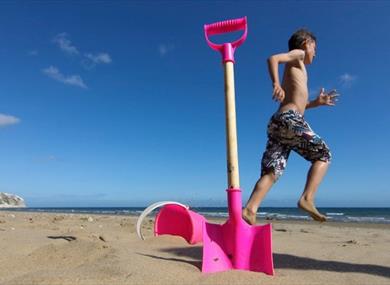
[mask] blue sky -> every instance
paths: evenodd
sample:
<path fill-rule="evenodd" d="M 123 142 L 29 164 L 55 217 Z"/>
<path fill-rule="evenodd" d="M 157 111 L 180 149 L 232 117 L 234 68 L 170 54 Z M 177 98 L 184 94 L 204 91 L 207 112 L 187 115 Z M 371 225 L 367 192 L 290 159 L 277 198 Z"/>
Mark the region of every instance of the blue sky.
<path fill-rule="evenodd" d="M 266 143 L 266 123 L 278 105 L 271 100 L 272 88 L 265 61 L 271 54 L 286 51 L 288 38 L 298 28 L 307 27 L 317 35 L 317 58 L 308 69 L 310 94 L 313 99 L 321 87 L 338 90 L 341 96 L 337 106 L 309 109 L 305 115 L 314 130 L 326 140 L 333 153 L 333 162 L 318 192 L 317 206 L 390 206 L 390 189 L 388 181 L 390 102 L 389 81 L 390 49 L 390 3 L 386 1 L 300 2 L 220 1 L 116 1 L 110 2 L 84 1 L 87 3 L 0 3 L 0 191 L 23 196 L 29 206 L 143 206 L 158 200 L 175 200 L 195 206 L 226 206 L 226 157 L 222 67 L 220 55 L 208 47 L 204 39 L 203 24 L 233 18 L 248 16 L 248 39 L 236 52 L 235 77 L 241 187 L 243 191 L 243 201 L 247 199 L 260 172 L 260 159 Z M 264 200 L 263 206 L 294 206 L 303 189 L 309 163 L 292 153 L 284 175 Z"/>

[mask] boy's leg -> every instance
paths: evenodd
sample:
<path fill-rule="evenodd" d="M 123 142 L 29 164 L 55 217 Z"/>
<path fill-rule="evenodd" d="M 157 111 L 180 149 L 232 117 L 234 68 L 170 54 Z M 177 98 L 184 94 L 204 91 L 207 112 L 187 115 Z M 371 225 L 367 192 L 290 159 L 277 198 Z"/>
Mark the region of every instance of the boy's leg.
<path fill-rule="evenodd" d="M 329 163 L 324 161 L 316 160 L 318 161 L 313 162 L 311 167 L 309 170 L 305 187 L 301 197 L 298 202 L 298 207 L 299 207 L 309 213 L 311 217 L 315 220 L 322 222 L 326 221 L 326 216 L 322 215 L 316 208 L 314 204 L 314 197 L 319 185 L 323 178 L 327 170 Z"/>
<path fill-rule="evenodd" d="M 242 212 L 242 217 L 248 224 L 252 225 L 256 223 L 256 214 L 260 204 L 271 187 L 282 174 L 285 168 L 291 150 L 290 147 L 284 144 L 280 140 L 280 135 L 281 129 L 283 129 L 285 124 L 280 120 L 279 115 L 275 114 L 271 118 L 269 124 L 268 122 L 267 131 L 268 139 L 265 152 L 264 151 L 261 163 L 261 177 L 257 182 L 245 207 Z"/>
<path fill-rule="evenodd" d="M 329 149 L 325 142 L 312 130 L 306 121 L 302 117 L 297 124 L 297 129 L 300 130 L 300 134 L 297 138 L 297 143 L 293 149 L 307 160 L 311 161 L 312 163 L 311 167 L 308 172 L 305 188 L 298 202 L 298 207 L 308 212 L 313 219 L 322 222 L 326 221 L 326 216 L 318 212 L 314 204 L 314 197 L 319 185 L 323 178 L 328 168 L 331 158 L 331 154 Z"/>
<path fill-rule="evenodd" d="M 270 189 L 276 180 L 274 172 L 269 172 L 261 177 L 256 183 L 249 199 L 243 211 L 242 215 L 244 220 L 251 225 L 254 225 L 256 222 L 256 214 L 259 206 L 264 197 Z"/>

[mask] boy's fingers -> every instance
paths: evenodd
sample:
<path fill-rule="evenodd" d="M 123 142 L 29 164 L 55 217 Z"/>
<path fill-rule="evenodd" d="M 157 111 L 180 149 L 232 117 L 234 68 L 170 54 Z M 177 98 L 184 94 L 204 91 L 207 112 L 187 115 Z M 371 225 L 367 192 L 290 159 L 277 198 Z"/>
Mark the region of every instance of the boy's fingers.
<path fill-rule="evenodd" d="M 338 93 L 337 92 L 336 90 L 332 90 L 332 91 L 328 93 L 329 96 L 336 97 L 342 95 Z"/>
<path fill-rule="evenodd" d="M 278 88 L 279 89 L 274 90 L 272 98 L 275 101 L 281 101 L 279 102 L 283 101 L 284 95 L 284 94 L 283 90 Z"/>

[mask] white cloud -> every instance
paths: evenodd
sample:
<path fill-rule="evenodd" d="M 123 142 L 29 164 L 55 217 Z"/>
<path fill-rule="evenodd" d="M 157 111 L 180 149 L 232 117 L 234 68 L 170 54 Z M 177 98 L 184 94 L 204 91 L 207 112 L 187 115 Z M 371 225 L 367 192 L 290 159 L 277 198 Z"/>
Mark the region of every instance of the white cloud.
<path fill-rule="evenodd" d="M 101 53 L 95 54 L 89 53 L 84 55 L 95 64 L 100 64 L 102 63 L 107 64 L 112 62 L 112 60 L 109 54 L 107 53 Z"/>
<path fill-rule="evenodd" d="M 19 123 L 20 121 L 20 119 L 16 117 L 9 115 L 4 114 L 0 114 L 0 127 L 4 127 L 9 125 L 13 125 Z"/>
<path fill-rule="evenodd" d="M 60 158 L 54 155 L 50 154 L 51 155 L 44 155 L 38 156 L 33 158 L 33 161 L 37 163 L 47 163 L 56 162 L 60 162 L 61 160 Z"/>
<path fill-rule="evenodd" d="M 72 55 L 78 55 L 79 53 L 78 49 L 74 46 L 73 46 L 71 42 L 68 38 L 68 34 L 64 32 L 59 34 L 54 37 L 53 42 L 57 44 L 60 49 L 66 53 Z"/>
<path fill-rule="evenodd" d="M 168 53 L 174 50 L 175 48 L 176 47 L 172 44 L 160 44 L 159 47 L 159 52 L 161 56 L 165 56 Z"/>
<path fill-rule="evenodd" d="M 56 80 L 65 84 L 79 87 L 84 88 L 86 89 L 87 87 L 80 76 L 78 75 L 72 75 L 66 76 L 61 73 L 56 67 L 52 66 L 49 67 L 44 69 L 43 68 L 43 73 L 52 78 Z"/>
<path fill-rule="evenodd" d="M 84 53 L 81 58 L 81 64 L 84 68 L 89 69 L 93 69 L 96 65 L 101 64 L 108 64 L 112 62 L 112 59 L 109 53 L 104 52 L 92 53 Z M 53 42 L 64 52 L 70 55 L 81 55 L 81 52 L 77 48 L 77 47 L 73 45 L 69 38 L 68 34 L 64 32 L 57 35 L 53 38 Z"/>
<path fill-rule="evenodd" d="M 352 75 L 348 73 L 345 73 L 339 77 L 339 80 L 343 87 L 351 87 L 354 82 L 356 81 L 357 77 L 357 76 Z"/>
<path fill-rule="evenodd" d="M 83 67 L 90 70 L 91 69 L 92 69 L 98 64 L 108 64 L 112 62 L 111 56 L 107 53 L 98 53 L 94 54 L 90 53 L 84 54 L 85 58 L 82 62 Z"/>
<path fill-rule="evenodd" d="M 58 161 L 59 160 L 57 156 L 53 155 L 46 155 L 48 156 L 44 156 L 39 159 L 39 161 L 44 162 Z"/>
<path fill-rule="evenodd" d="M 32 50 L 28 52 L 28 55 L 31 56 L 37 56 L 38 55 L 38 51 L 36 50 Z"/>

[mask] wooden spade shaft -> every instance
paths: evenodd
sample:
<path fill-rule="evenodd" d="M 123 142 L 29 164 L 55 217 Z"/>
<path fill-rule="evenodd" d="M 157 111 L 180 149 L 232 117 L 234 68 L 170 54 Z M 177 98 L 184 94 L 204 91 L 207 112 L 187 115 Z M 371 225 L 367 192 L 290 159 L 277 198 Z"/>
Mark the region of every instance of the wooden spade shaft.
<path fill-rule="evenodd" d="M 240 185 L 239 180 L 238 151 L 237 138 L 236 119 L 235 98 L 234 73 L 234 63 L 230 61 L 224 63 L 224 71 L 225 93 L 225 101 L 226 123 L 227 154 L 227 162 L 228 184 L 228 189 L 233 188 L 239 189 Z"/>

